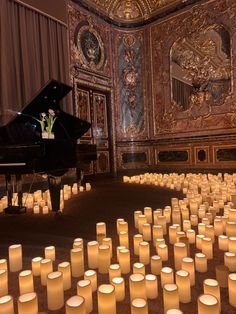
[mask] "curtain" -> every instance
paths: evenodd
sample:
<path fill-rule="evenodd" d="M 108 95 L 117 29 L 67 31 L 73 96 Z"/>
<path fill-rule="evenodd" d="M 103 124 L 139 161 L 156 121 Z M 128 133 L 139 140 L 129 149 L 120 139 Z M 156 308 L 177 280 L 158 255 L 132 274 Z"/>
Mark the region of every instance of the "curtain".
<path fill-rule="evenodd" d="M 2 115 L 11 112 L 20 111 L 40 88 L 49 80 L 53 78 L 68 85 L 69 81 L 69 71 L 68 46 L 67 29 L 66 25 L 57 21 L 50 17 L 19 2 L 12 0 L 1 0 L 0 3 L 0 112 Z M 71 112 L 69 97 L 67 103 L 63 105 L 64 109 Z"/>

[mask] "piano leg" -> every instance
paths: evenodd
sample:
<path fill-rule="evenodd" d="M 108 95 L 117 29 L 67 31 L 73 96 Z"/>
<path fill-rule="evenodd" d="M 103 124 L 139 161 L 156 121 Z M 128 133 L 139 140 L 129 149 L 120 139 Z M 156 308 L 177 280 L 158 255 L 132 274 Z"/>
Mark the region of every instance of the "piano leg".
<path fill-rule="evenodd" d="M 52 211 L 58 212 L 60 209 L 60 200 L 61 182 L 61 177 L 51 176 L 53 175 L 48 175 L 48 180 L 50 195 L 51 201 Z"/>
<path fill-rule="evenodd" d="M 22 205 L 22 194 L 23 196 L 22 189 L 22 182 L 21 175 L 19 174 L 16 175 L 16 191 L 18 195 L 18 205 L 16 205 L 12 204 L 12 200 L 14 188 L 14 181 L 12 175 L 8 174 L 6 174 L 5 177 L 6 182 L 6 186 L 8 201 L 8 206 L 5 210 L 5 213 L 8 214 L 18 214 L 25 213 L 27 208 Z"/>

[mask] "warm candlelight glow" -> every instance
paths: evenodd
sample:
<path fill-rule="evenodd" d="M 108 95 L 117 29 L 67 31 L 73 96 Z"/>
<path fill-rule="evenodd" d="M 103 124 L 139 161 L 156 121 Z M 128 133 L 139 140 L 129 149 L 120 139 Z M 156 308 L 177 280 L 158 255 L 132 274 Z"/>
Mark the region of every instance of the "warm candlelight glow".
<path fill-rule="evenodd" d="M 19 289 L 20 295 L 32 292 L 34 292 L 34 288 L 33 275 L 31 270 L 26 270 L 19 273 Z"/>
<path fill-rule="evenodd" d="M 91 241 L 87 243 L 87 247 L 88 263 L 88 267 L 92 269 L 94 269 L 98 268 L 98 247 L 99 245 L 97 241 Z"/>
<path fill-rule="evenodd" d="M 81 296 L 73 296 L 67 300 L 66 303 L 66 314 L 86 314 L 85 301 L 83 297 Z"/>
<path fill-rule="evenodd" d="M 139 273 L 145 275 L 145 265 L 142 263 L 137 263 L 139 262 L 133 264 L 133 271 L 134 275 L 135 273 Z"/>
<path fill-rule="evenodd" d="M 111 259 L 110 254 L 110 250 L 109 245 L 99 245 L 98 250 L 98 269 L 99 273 L 105 274 L 109 272 L 110 260 Z"/>
<path fill-rule="evenodd" d="M 158 294 L 158 289 L 157 276 L 156 276 L 152 274 L 148 274 L 145 276 L 146 286 L 146 294 L 148 299 L 153 299 L 157 298 Z"/>
<path fill-rule="evenodd" d="M 113 279 L 112 277 L 111 284 L 114 286 L 115 290 L 116 301 L 119 302 L 124 300 L 125 296 L 125 283 L 124 278 L 120 277 L 114 277 Z"/>
<path fill-rule="evenodd" d="M 51 310 L 58 310 L 63 307 L 64 303 L 64 297 L 63 280 L 62 273 L 58 271 L 56 272 L 52 272 L 48 274 L 47 279 L 47 295 L 48 309 Z"/>
<path fill-rule="evenodd" d="M 98 287 L 98 313 L 101 314 L 116 314 L 116 306 L 115 287 L 110 284 L 103 284 Z"/>
<path fill-rule="evenodd" d="M 179 301 L 182 303 L 187 303 L 191 302 L 191 294 L 190 281 L 190 277 L 188 272 L 184 270 L 180 270 L 176 272 L 176 284 L 178 287 Z"/>
<path fill-rule="evenodd" d="M 42 259 L 40 263 L 41 280 L 41 284 L 44 286 L 46 286 L 47 282 L 47 275 L 53 271 L 53 269 L 52 260 L 50 259 Z"/>
<path fill-rule="evenodd" d="M 169 267 L 163 267 L 161 270 L 161 285 L 163 288 L 165 284 L 169 284 L 174 283 L 174 278 L 173 269 Z"/>
<path fill-rule="evenodd" d="M 86 280 L 90 280 L 92 288 L 92 290 L 93 292 L 97 290 L 97 275 L 96 271 L 92 270 L 88 270 L 86 271 L 85 271 L 84 275 L 84 279 Z"/>
<path fill-rule="evenodd" d="M 178 288 L 176 284 L 172 283 L 173 284 L 165 284 L 163 288 L 163 296 L 164 310 L 165 314 L 167 310 L 175 308 L 178 309 L 179 307 L 179 299 Z"/>
<path fill-rule="evenodd" d="M 229 273 L 228 280 L 228 286 L 229 300 L 229 304 L 233 306 L 234 307 L 236 307 L 236 300 L 235 296 L 236 292 L 236 274 L 234 273 L 230 274 Z"/>
<path fill-rule="evenodd" d="M 16 272 L 21 270 L 22 268 L 22 248 L 21 244 L 17 244 L 9 246 L 8 250 L 9 256 L 9 268 L 11 272 Z"/>
<path fill-rule="evenodd" d="M 8 294 L 8 271 L 5 269 L 0 269 L 0 297 L 2 297 Z"/>
<path fill-rule="evenodd" d="M 38 301 L 36 293 L 32 292 L 31 293 L 27 293 L 20 296 L 19 296 L 17 304 L 18 308 L 18 314 L 38 314 Z"/>
<path fill-rule="evenodd" d="M 77 283 L 77 294 L 81 296 L 85 299 L 85 303 L 86 313 L 91 313 L 93 309 L 92 289 L 91 281 L 86 279 L 84 280 L 79 280 Z"/>
<path fill-rule="evenodd" d="M 84 273 L 84 259 L 83 250 L 82 248 L 79 248 L 75 249 L 71 249 L 70 253 L 71 263 L 71 269 L 72 277 L 79 277 L 83 275 Z"/>
<path fill-rule="evenodd" d="M 146 293 L 146 289 L 145 276 L 141 274 L 138 273 L 130 275 L 129 280 L 129 285 L 130 297 L 131 301 L 136 298 L 141 298 L 145 299 L 147 298 Z"/>
<path fill-rule="evenodd" d="M 70 263 L 68 262 L 63 262 L 59 264 L 58 265 L 58 271 L 62 273 L 63 277 L 63 287 L 64 291 L 65 291 L 71 288 L 71 270 Z"/>
<path fill-rule="evenodd" d="M 0 313 L 3 314 L 14 314 L 14 307 L 13 300 L 12 296 L 8 295 L 4 295 L 6 296 L 0 297 Z"/>
<path fill-rule="evenodd" d="M 146 300 L 141 298 L 136 298 L 132 300 L 131 305 L 131 314 L 148 314 L 148 305 Z"/>
<path fill-rule="evenodd" d="M 219 308 L 219 304 L 217 298 L 212 295 L 208 294 L 204 294 L 198 297 L 198 314 L 219 314 L 220 312 Z"/>
<path fill-rule="evenodd" d="M 55 261 L 55 247 L 53 246 L 47 246 L 49 247 L 45 247 L 45 259 L 52 259 L 50 260 Z"/>
<path fill-rule="evenodd" d="M 139 247 L 139 261 L 145 265 L 149 264 L 150 260 L 150 247 L 148 242 L 142 241 L 144 242 L 140 242 Z"/>

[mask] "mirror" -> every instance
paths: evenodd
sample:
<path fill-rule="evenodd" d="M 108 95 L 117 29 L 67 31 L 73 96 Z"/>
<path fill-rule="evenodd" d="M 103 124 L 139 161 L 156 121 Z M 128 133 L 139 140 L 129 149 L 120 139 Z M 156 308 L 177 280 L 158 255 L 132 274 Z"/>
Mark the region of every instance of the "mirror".
<path fill-rule="evenodd" d="M 172 102 L 179 111 L 185 111 L 195 106 L 199 107 L 205 102 L 210 106 L 219 106 L 224 104 L 226 98 L 229 94 L 231 90 L 230 36 L 227 30 L 222 25 L 211 25 L 202 31 L 193 33 L 190 37 L 181 38 L 174 43 L 171 49 L 171 90 Z"/>

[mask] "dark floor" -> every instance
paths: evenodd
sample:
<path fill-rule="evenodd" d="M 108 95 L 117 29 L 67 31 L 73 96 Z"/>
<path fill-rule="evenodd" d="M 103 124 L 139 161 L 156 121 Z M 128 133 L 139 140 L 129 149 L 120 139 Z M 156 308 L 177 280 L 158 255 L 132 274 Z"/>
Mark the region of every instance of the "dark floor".
<path fill-rule="evenodd" d="M 118 238 L 116 232 L 116 218 L 124 218 L 129 224 L 129 228 L 131 255 L 131 265 L 139 259 L 132 255 L 132 238 L 134 234 L 139 232 L 134 229 L 133 214 L 134 210 L 142 210 L 146 206 L 150 206 L 154 209 L 163 207 L 170 204 L 171 197 L 183 197 L 181 193 L 148 185 L 123 184 L 121 179 L 102 179 L 92 182 L 92 190 L 89 192 L 83 192 L 66 202 L 63 215 L 56 215 L 52 213 L 48 215 L 34 215 L 30 213 L 20 215 L 8 216 L 4 214 L 0 215 L 0 258 L 7 258 L 8 246 L 12 244 L 19 243 L 23 244 L 24 269 L 29 269 L 31 266 L 31 258 L 38 256 L 44 256 L 44 246 L 55 245 L 57 258 L 53 268 L 57 270 L 57 264 L 64 261 L 69 261 L 70 251 L 74 238 L 79 237 L 83 238 L 86 246 L 86 241 L 96 240 L 96 222 L 106 221 L 107 229 L 107 236 L 113 239 L 113 252 L 118 244 Z M 223 263 L 223 253 L 218 251 L 215 244 L 214 253 L 214 260 L 209 262 L 208 267 L 209 270 L 207 274 L 197 274 L 196 279 L 196 284 L 192 291 L 192 302 L 188 304 L 181 304 L 180 307 L 185 314 L 190 314 L 197 313 L 197 296 L 203 293 L 203 280 L 207 278 L 215 278 L 215 266 Z M 57 311 L 47 311 L 46 294 L 46 288 L 39 285 L 39 278 L 35 278 L 35 290 L 38 294 L 40 311 L 44 311 L 48 313 L 65 313 L 64 309 Z M 157 299 L 153 301 L 148 301 L 150 314 L 159 313 L 163 313 L 162 291 L 159 283 L 159 295 Z M 125 301 L 117 304 L 117 313 L 123 314 L 130 313 L 128 282 L 128 275 L 125 275 L 126 285 L 126 297 Z M 9 294 L 13 295 L 16 301 L 18 294 L 18 273 L 10 273 L 9 286 L 10 284 Z M 227 289 L 221 289 L 222 299 L 222 313 L 232 314 L 236 312 L 228 303 Z M 76 293 L 76 284 L 79 279 L 74 278 L 72 288 L 65 293 L 65 300 Z M 171 246 L 169 248 L 169 260 L 162 265 L 173 267 L 173 250 Z M 98 275 L 98 285 L 108 282 L 108 275 Z M 95 292 L 93 295 L 94 303 L 94 309 L 92 313 L 97 313 L 97 296 Z M 194 256 L 195 250 L 192 246 L 191 251 L 191 256 Z M 87 269 L 86 252 L 85 248 L 85 269 Z M 149 265 L 146 269 L 146 273 L 150 272 Z M 112 263 L 117 262 L 113 256 Z M 153 247 L 151 254 L 155 254 Z"/>

